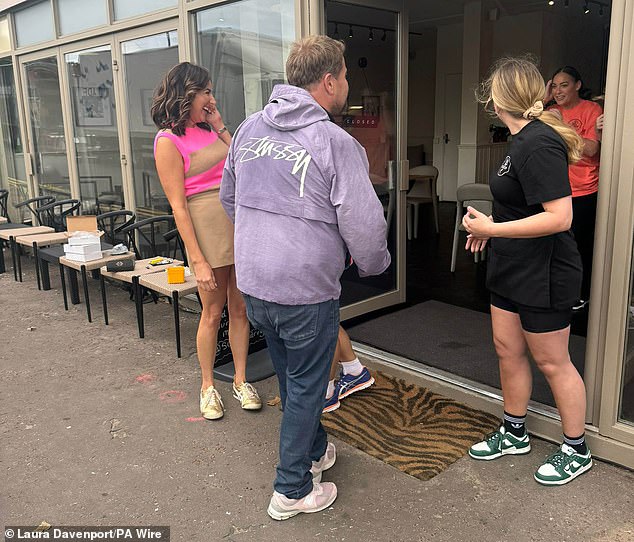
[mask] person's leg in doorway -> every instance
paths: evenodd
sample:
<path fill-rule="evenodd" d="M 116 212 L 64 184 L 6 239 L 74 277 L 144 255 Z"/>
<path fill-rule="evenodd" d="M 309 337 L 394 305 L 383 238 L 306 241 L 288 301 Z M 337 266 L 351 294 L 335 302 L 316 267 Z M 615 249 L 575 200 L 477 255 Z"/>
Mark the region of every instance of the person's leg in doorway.
<path fill-rule="evenodd" d="M 574 310 L 581 310 L 586 306 L 589 299 L 591 282 L 595 227 L 596 219 L 597 197 L 597 193 L 572 198 L 573 210 L 573 217 L 571 228 L 576 240 L 578 249 L 581 257 L 583 269 L 583 274 L 581 290 L 580 302 L 575 305 Z"/>
<path fill-rule="evenodd" d="M 374 383 L 374 379 L 367 368 L 362 365 L 354 351 L 348 333 L 339 325 L 337 345 L 331 366 L 330 377 L 323 412 L 330 412 L 337 409 L 340 405 L 340 400 L 356 392 L 369 387 Z M 337 381 L 337 376 L 341 367 L 341 376 Z"/>

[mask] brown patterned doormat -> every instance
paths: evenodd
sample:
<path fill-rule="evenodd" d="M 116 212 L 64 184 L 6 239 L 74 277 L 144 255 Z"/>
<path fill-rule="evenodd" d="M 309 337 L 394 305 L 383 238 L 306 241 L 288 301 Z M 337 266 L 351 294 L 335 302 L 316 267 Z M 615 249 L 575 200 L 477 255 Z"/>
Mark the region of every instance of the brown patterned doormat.
<path fill-rule="evenodd" d="M 410 475 L 423 480 L 429 480 L 467 453 L 469 447 L 499 425 L 499 418 L 425 389 L 377 371 L 372 373 L 376 381 L 372 387 L 354 394 L 342 401 L 339 409 L 322 416 L 322 422 L 329 433 Z"/>

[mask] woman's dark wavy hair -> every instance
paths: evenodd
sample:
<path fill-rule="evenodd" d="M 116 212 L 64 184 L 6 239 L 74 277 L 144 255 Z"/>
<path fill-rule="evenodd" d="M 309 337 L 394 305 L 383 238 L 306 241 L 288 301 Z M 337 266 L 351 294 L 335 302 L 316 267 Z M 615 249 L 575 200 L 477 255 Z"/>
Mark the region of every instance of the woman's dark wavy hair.
<path fill-rule="evenodd" d="M 575 83 L 580 80 L 581 86 L 578 92 L 580 98 L 585 99 L 590 99 L 592 92 L 589 88 L 585 87 L 581 76 L 578 70 L 571 66 L 563 66 L 555 71 L 552 76 L 551 80 L 560 73 L 564 73 L 572 77 Z"/>
<path fill-rule="evenodd" d="M 209 72 L 206 68 L 186 62 L 182 62 L 170 69 L 161 82 L 154 90 L 151 112 L 153 123 L 160 129 L 170 129 L 176 135 L 181 136 L 185 135 L 185 129 L 190 117 L 191 105 L 197 93 L 205 89 L 211 80 Z"/>

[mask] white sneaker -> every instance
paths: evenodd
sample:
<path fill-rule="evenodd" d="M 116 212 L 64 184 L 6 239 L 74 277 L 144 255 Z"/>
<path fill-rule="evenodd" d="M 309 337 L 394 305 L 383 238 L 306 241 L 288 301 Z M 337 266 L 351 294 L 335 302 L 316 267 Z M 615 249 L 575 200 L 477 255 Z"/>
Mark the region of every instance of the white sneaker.
<path fill-rule="evenodd" d="M 335 446 L 332 442 L 328 442 L 326 450 L 323 456 L 317 461 L 313 461 L 312 465 L 310 470 L 313 478 L 313 482 L 320 482 L 321 480 L 322 472 L 327 470 L 331 468 L 335 463 L 336 459 L 336 451 Z"/>
<path fill-rule="evenodd" d="M 224 405 L 218 392 L 212 385 L 203 392 L 201 389 L 200 400 L 200 409 L 202 416 L 206 419 L 210 420 L 222 418 L 224 414 Z"/>
<path fill-rule="evenodd" d="M 314 483 L 312 492 L 300 499 L 290 499 L 276 491 L 274 492 L 267 510 L 270 517 L 276 520 L 285 520 L 301 513 L 312 513 L 321 511 L 329 507 L 335 500 L 337 496 L 337 489 L 334 483 L 329 482 L 322 483 Z"/>

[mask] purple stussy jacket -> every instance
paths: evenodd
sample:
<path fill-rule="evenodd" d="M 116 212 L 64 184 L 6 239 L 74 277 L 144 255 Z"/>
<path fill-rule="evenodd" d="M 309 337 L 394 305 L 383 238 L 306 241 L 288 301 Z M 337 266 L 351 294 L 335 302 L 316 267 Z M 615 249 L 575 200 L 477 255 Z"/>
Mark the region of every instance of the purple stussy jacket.
<path fill-rule="evenodd" d="M 248 295 L 271 302 L 288 305 L 313 304 L 339 298 L 341 289 L 339 279 L 344 270 L 346 249 L 350 252 L 361 277 L 385 272 L 391 260 L 386 241 L 386 225 L 383 210 L 369 178 L 367 157 L 364 149 L 355 139 L 329 119 L 329 115 L 306 90 L 288 85 L 276 85 L 265 109 L 248 117 L 236 131 L 226 160 L 220 192 L 221 203 L 235 225 L 235 262 L 238 288 Z"/>

